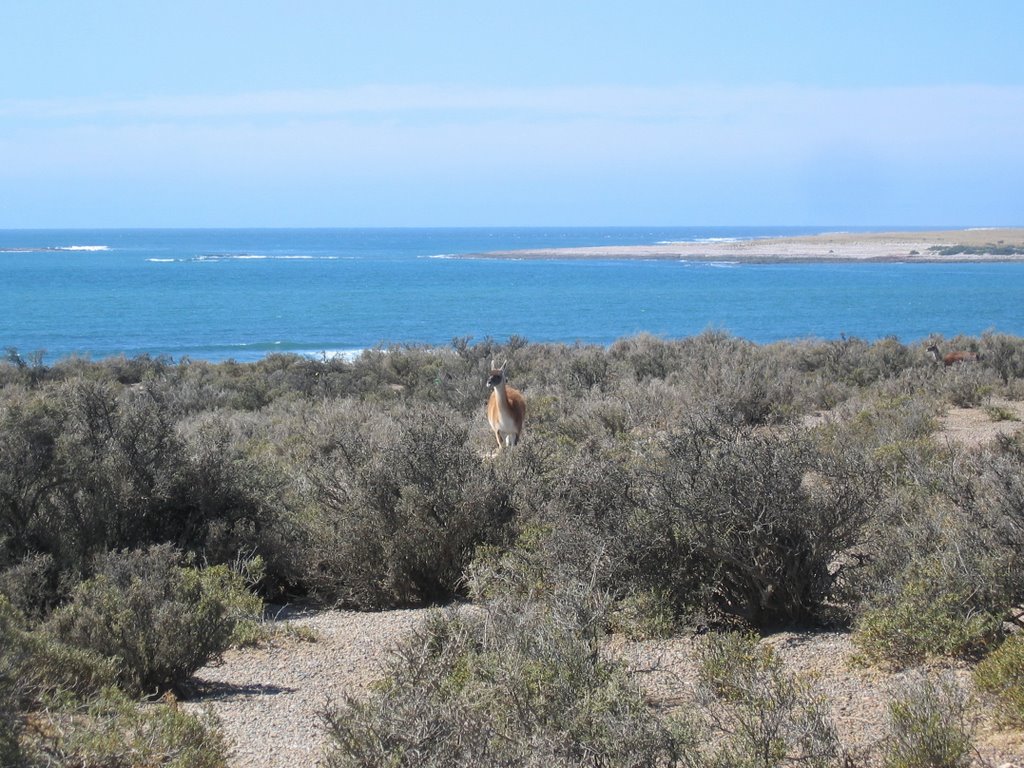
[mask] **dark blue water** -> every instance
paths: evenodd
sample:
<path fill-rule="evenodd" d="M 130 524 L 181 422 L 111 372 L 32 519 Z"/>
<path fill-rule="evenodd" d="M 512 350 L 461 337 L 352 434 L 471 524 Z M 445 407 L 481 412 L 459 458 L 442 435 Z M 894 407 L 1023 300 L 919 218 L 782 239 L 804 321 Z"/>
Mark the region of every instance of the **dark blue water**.
<path fill-rule="evenodd" d="M 533 341 L 609 343 L 617 338 L 641 332 L 676 338 L 714 328 L 759 342 L 808 337 L 833 338 L 843 333 L 873 340 L 891 334 L 910 342 L 936 332 L 948 336 L 993 330 L 1024 335 L 1024 264 L 881 264 L 717 265 L 668 261 L 519 261 L 447 258 L 453 255 L 498 250 L 815 233 L 816 228 L 652 228 L 292 230 L 0 230 L 0 347 L 14 347 L 23 353 L 45 349 L 48 360 L 73 354 L 97 357 L 146 353 L 207 359 L 253 360 L 275 351 L 313 354 L 360 349 L 395 342 L 444 344 L 457 336 L 506 338 L 514 333 Z"/>

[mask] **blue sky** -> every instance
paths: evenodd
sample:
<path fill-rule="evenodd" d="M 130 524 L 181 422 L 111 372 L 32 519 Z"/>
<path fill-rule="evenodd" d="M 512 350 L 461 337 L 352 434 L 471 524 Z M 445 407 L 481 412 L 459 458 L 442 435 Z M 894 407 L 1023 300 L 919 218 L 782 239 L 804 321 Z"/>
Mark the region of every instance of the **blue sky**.
<path fill-rule="evenodd" d="M 1020 0 L 948 4 L 917 2 L 531 2 L 276 2 L 213 0 L 168 2 L 5 2 L 0 10 L 5 66 L 0 69 L 0 227 L 194 226 L 727 225 L 1024 225 L 1024 58 L 1019 54 L 1024 8 Z"/>

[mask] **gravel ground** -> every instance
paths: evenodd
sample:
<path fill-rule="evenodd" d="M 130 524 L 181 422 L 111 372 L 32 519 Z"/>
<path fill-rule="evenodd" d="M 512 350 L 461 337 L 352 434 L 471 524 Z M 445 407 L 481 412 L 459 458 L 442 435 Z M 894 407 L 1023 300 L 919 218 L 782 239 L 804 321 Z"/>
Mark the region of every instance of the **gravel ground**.
<path fill-rule="evenodd" d="M 392 644 L 418 626 L 427 614 L 422 610 L 404 610 L 375 613 L 329 611 L 288 619 L 290 623 L 311 629 L 316 635 L 314 643 L 286 634 L 275 646 L 228 651 L 221 662 L 203 668 L 196 673 L 199 693 L 184 707 L 209 707 L 218 716 L 230 748 L 230 765 L 248 768 L 303 768 L 317 764 L 323 740 L 318 713 L 330 703 L 348 694 L 366 693 L 369 685 L 380 677 L 382 665 Z"/>
<path fill-rule="evenodd" d="M 318 714 L 328 703 L 348 694 L 363 694 L 378 677 L 390 645 L 420 624 L 428 613 L 422 609 L 376 613 L 328 611 L 288 620 L 314 630 L 318 639 L 311 643 L 288 637 L 274 647 L 230 651 L 221 662 L 198 671 L 200 694 L 184 706 L 211 709 L 220 720 L 230 747 L 230 764 L 239 768 L 293 768 L 316 765 L 323 743 Z M 888 702 L 912 672 L 891 674 L 850 664 L 854 650 L 847 632 L 778 633 L 765 639 L 791 670 L 815 674 L 817 689 L 827 697 L 843 744 L 868 754 L 884 735 Z M 690 705 L 696 676 L 693 660 L 694 637 L 682 636 L 666 640 L 635 642 L 614 638 L 611 647 L 635 672 L 654 705 L 666 710 Z M 981 759 L 976 765 L 1024 768 L 1024 732 L 997 729 L 989 720 L 981 720 L 977 734 Z M 951 671 L 963 686 L 971 690 L 969 670 L 962 666 Z"/>

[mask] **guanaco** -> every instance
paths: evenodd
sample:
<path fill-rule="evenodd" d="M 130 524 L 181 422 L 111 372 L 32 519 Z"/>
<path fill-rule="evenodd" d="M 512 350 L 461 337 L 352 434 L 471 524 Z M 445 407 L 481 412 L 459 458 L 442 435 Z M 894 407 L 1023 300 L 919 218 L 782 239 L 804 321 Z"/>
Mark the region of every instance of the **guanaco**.
<path fill-rule="evenodd" d="M 496 438 L 498 450 L 516 445 L 522 432 L 526 408 L 525 400 L 521 392 L 507 384 L 506 371 L 507 360 L 498 368 L 496 360 L 492 360 L 490 374 L 485 385 L 493 388 L 487 407 L 487 418 Z"/>
<path fill-rule="evenodd" d="M 936 362 L 941 362 L 947 367 L 951 366 L 957 363 L 961 363 L 976 362 L 979 358 L 978 353 L 969 351 L 954 351 L 942 356 L 936 344 L 928 346 L 926 351 L 931 353 Z"/>

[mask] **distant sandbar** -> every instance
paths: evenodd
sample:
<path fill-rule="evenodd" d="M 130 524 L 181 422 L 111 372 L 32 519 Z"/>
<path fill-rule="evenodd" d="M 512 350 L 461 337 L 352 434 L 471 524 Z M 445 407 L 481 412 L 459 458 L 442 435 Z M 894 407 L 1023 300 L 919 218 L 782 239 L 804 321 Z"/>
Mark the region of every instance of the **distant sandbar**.
<path fill-rule="evenodd" d="M 663 243 L 655 245 L 607 246 L 497 251 L 471 255 L 477 258 L 513 259 L 650 259 L 743 262 L 747 263 L 812 262 L 967 262 L 1024 261 L 1024 228 L 974 228 L 962 230 L 861 233 L 840 232 L 796 237 L 770 237 L 748 240 Z"/>

